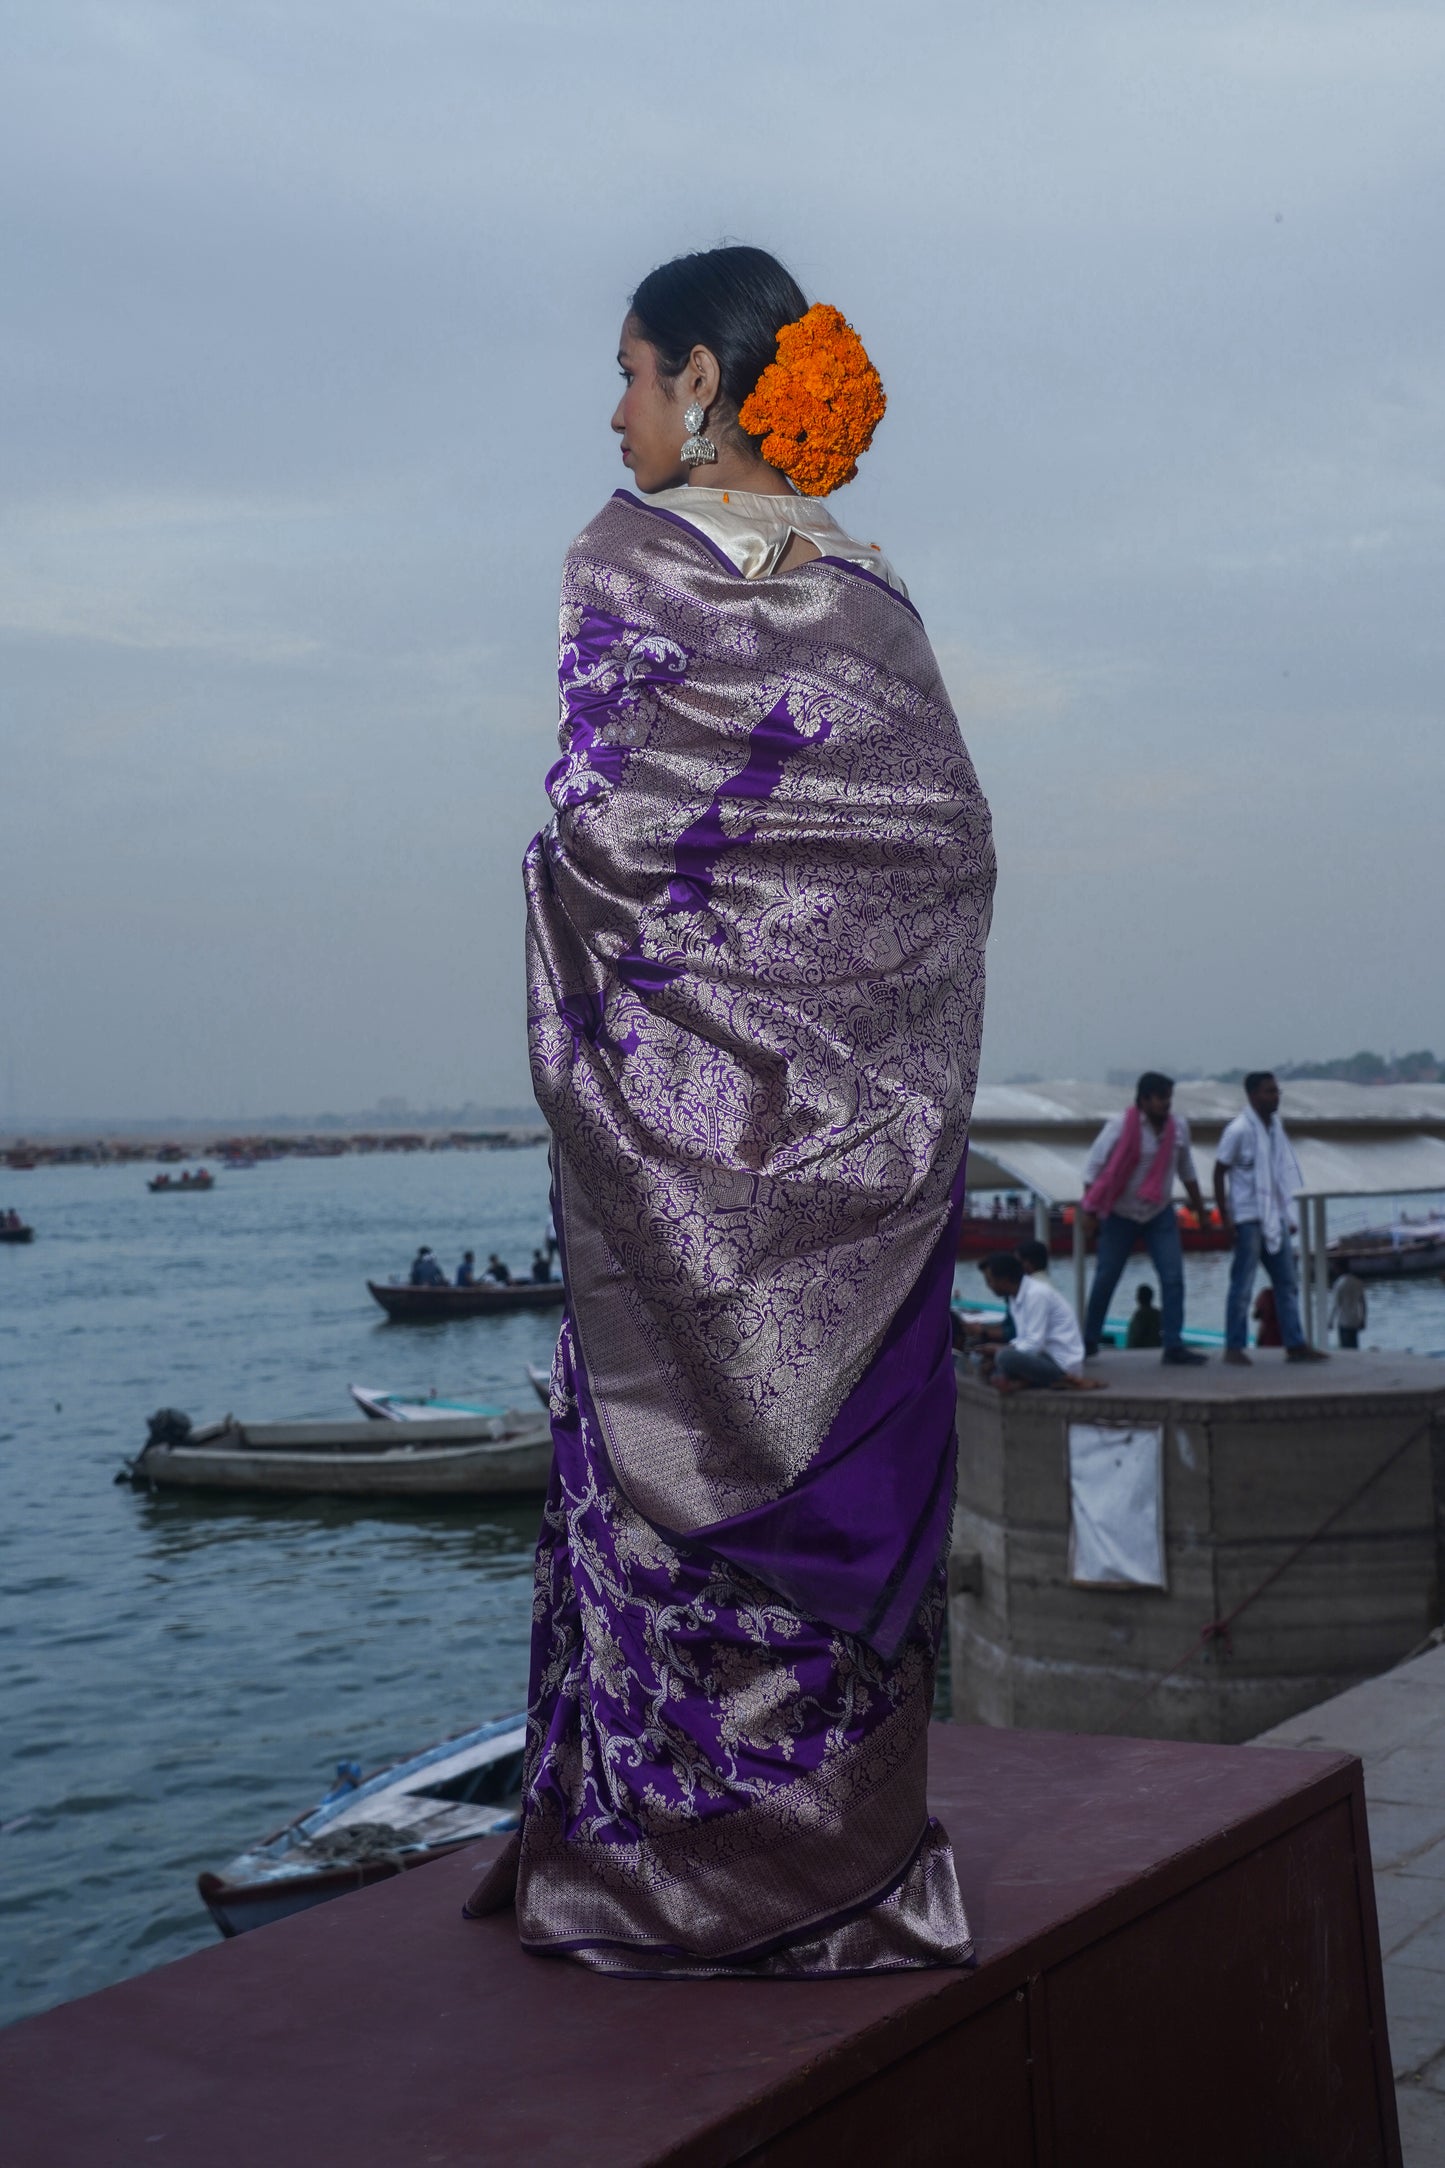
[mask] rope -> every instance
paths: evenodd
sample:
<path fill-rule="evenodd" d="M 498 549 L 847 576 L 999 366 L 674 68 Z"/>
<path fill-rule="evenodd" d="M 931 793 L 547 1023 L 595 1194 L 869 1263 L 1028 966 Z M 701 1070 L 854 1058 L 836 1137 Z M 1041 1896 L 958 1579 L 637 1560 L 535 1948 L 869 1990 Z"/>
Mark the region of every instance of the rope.
<path fill-rule="evenodd" d="M 1172 1666 L 1152 1678 L 1126 1705 L 1122 1713 L 1125 1721 L 1162 1686 L 1186 1667 L 1200 1651 L 1220 1641 L 1227 1656 L 1233 1653 L 1232 1630 L 1237 1621 L 1278 1579 L 1368 1493 L 1371 1488 L 1432 1428 L 1437 1411 L 1432 1410 L 1318 1526 L 1300 1542 L 1247 1594 L 1228 1612 L 1201 1627 L 1198 1637 Z"/>

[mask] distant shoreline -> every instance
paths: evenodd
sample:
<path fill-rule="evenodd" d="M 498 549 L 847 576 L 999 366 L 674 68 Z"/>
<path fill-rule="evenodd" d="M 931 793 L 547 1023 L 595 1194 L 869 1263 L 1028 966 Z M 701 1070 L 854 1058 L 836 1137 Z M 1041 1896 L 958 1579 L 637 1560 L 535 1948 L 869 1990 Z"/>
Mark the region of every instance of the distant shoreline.
<path fill-rule="evenodd" d="M 177 1124 L 145 1134 L 139 1126 L 63 1134 L 0 1133 L 0 1162 L 6 1172 L 24 1172 L 52 1166 L 147 1163 L 176 1164 L 241 1159 L 257 1164 L 284 1158 L 332 1158 L 357 1154 L 425 1152 L 445 1150 L 508 1150 L 537 1148 L 548 1140 L 545 1126 L 536 1122 L 469 1126 L 286 1129 Z"/>

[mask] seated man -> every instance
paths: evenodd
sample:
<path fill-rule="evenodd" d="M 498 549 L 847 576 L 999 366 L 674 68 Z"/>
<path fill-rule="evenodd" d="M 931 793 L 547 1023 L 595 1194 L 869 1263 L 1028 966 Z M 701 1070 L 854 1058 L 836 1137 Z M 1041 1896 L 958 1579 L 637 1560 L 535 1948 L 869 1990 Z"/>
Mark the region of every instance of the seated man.
<path fill-rule="evenodd" d="M 1008 1343 L 1014 1339 L 1016 1327 L 1011 1312 L 1006 1308 L 1002 1318 L 979 1319 L 966 1314 L 954 1313 L 953 1343 L 956 1349 L 974 1349 Z M 1026 1276 L 1041 1274 L 1047 1276 L 1050 1260 L 1048 1248 L 1040 1241 L 1031 1238 L 1019 1242 L 1015 1252 Z"/>
<path fill-rule="evenodd" d="M 1146 1283 L 1139 1286 L 1136 1293 L 1136 1307 L 1130 1317 L 1126 1334 L 1125 1344 L 1127 1349 L 1154 1349 L 1162 1347 L 1162 1323 L 1159 1311 L 1155 1305 L 1152 1287 Z"/>
<path fill-rule="evenodd" d="M 509 1269 L 496 1252 L 490 1253 L 485 1277 L 488 1282 L 500 1286 L 508 1286 L 512 1284 L 512 1277 Z"/>
<path fill-rule="evenodd" d="M 419 1248 L 410 1270 L 410 1284 L 414 1286 L 444 1286 L 446 1282 L 445 1275 L 430 1248 L 424 1245 Z"/>
<path fill-rule="evenodd" d="M 534 1252 L 531 1271 L 532 1281 L 537 1284 L 550 1284 L 552 1280 L 551 1264 L 549 1256 L 545 1249 L 537 1248 Z"/>
<path fill-rule="evenodd" d="M 991 1290 L 1006 1301 L 1015 1329 L 1014 1338 L 994 1352 L 984 1350 L 980 1360 L 1000 1392 L 1082 1384 L 1083 1335 L 1068 1303 L 1042 1272 L 1027 1273 L 1017 1254 L 1000 1252 L 984 1260 L 981 1269 Z"/>
<path fill-rule="evenodd" d="M 460 1288 L 472 1287 L 476 1283 L 475 1262 L 475 1252 L 469 1249 L 465 1253 L 456 1273 L 455 1285 Z"/>

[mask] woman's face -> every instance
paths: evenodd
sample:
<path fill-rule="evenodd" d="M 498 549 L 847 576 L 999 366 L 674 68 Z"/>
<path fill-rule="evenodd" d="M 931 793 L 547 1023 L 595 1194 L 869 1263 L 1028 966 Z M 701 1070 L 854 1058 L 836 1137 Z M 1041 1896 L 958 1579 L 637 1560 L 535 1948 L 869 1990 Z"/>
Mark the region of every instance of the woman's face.
<path fill-rule="evenodd" d="M 610 423 L 621 439 L 622 459 L 644 494 L 685 483 L 689 474 L 679 455 L 687 432 L 682 414 L 692 395 L 690 373 L 685 370 L 679 378 L 670 381 L 658 374 L 656 350 L 641 336 L 631 316 L 624 322 L 617 357 L 624 381 L 624 391 Z"/>

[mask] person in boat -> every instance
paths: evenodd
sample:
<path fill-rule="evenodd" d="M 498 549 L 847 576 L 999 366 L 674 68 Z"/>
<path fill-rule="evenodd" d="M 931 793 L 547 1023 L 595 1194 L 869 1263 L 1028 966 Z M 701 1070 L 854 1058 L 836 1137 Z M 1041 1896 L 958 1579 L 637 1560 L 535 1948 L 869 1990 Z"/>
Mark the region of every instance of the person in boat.
<path fill-rule="evenodd" d="M 968 1963 L 972 1946 L 947 1833 L 929 1817 L 925 1768 L 956 1454 L 949 1313 L 994 875 L 989 816 L 926 634 L 886 556 L 845 531 L 818 499 L 851 476 L 882 404 L 878 379 L 854 331 L 761 250 L 732 247 L 678 259 L 641 282 L 621 332 L 622 399 L 612 422 L 636 491 L 614 495 L 568 551 L 560 611 L 561 756 L 547 778 L 555 816 L 525 856 L 531 1068 L 549 1125 L 567 1293 L 552 1386 L 554 1465 L 537 1558 L 531 1699 L 520 1828 L 469 1909 L 515 1905 L 522 1944 L 617 1975 L 793 1977 Z"/>
<path fill-rule="evenodd" d="M 981 1350 L 980 1363 L 983 1373 L 1000 1391 L 1060 1388 L 1081 1380 L 1085 1345 L 1076 1317 L 1064 1297 L 1048 1282 L 1047 1271 L 1027 1272 L 1018 1253 L 999 1252 L 982 1261 L 981 1270 L 991 1291 L 1006 1302 L 1014 1328 L 1013 1337 L 999 1348 Z"/>
<path fill-rule="evenodd" d="M 496 1252 L 490 1253 L 484 1278 L 490 1284 L 501 1286 L 508 1286 L 512 1284 L 512 1276 L 509 1268 Z"/>
<path fill-rule="evenodd" d="M 1136 1290 L 1136 1304 L 1127 1326 L 1125 1344 L 1127 1349 L 1155 1349 L 1162 1347 L 1162 1333 L 1160 1313 L 1154 1301 L 1154 1291 L 1148 1283 L 1141 1283 Z"/>
<path fill-rule="evenodd" d="M 1086 1353 L 1092 1357 L 1100 1346 L 1110 1302 L 1133 1249 L 1142 1240 L 1160 1283 L 1162 1361 L 1187 1366 L 1204 1362 L 1204 1355 L 1184 1345 L 1184 1284 L 1182 1247 L 1172 1196 L 1176 1179 L 1182 1182 L 1192 1208 L 1203 1218 L 1205 1207 L 1193 1161 L 1188 1120 L 1173 1111 L 1173 1080 L 1159 1072 L 1145 1072 L 1138 1078 L 1133 1106 L 1104 1124 L 1085 1162 L 1084 1233 L 1087 1242 L 1097 1229 L 1098 1247 L 1083 1329 Z"/>
<path fill-rule="evenodd" d="M 550 1257 L 545 1249 L 539 1248 L 534 1250 L 531 1269 L 531 1279 L 536 1284 L 551 1284 L 553 1279 Z"/>
<path fill-rule="evenodd" d="M 410 1270 L 410 1285 L 417 1287 L 446 1286 L 445 1273 L 430 1248 L 424 1245 L 419 1248 Z"/>
<path fill-rule="evenodd" d="M 455 1285 L 459 1288 L 470 1288 L 476 1284 L 475 1253 L 470 1249 L 465 1252 L 456 1272 Z"/>
<path fill-rule="evenodd" d="M 1287 1361 L 1306 1362 L 1325 1359 L 1327 1351 L 1309 1346 L 1303 1326 L 1291 1236 L 1291 1205 L 1304 1180 L 1279 1111 L 1282 1091 L 1273 1073 L 1261 1071 L 1245 1075 L 1246 1108 L 1226 1125 L 1215 1153 L 1214 1192 L 1222 1223 L 1234 1246 L 1226 1305 L 1226 1363 L 1247 1365 L 1251 1359 L 1246 1347 L 1250 1294 L 1262 1262 L 1272 1283 Z"/>
<path fill-rule="evenodd" d="M 1368 1303 L 1365 1283 L 1355 1272 L 1346 1270 L 1335 1282 L 1329 1312 L 1329 1324 L 1337 1330 L 1339 1346 L 1343 1349 L 1358 1349 L 1360 1333 L 1368 1322 Z"/>

